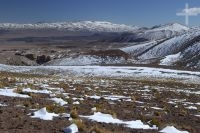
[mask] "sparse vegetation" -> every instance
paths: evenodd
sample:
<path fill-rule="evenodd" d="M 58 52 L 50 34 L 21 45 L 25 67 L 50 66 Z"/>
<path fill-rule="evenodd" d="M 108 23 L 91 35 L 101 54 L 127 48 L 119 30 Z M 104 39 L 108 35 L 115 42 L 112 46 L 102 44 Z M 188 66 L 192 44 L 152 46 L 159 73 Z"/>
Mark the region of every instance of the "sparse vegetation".
<path fill-rule="evenodd" d="M 160 123 L 161 125 L 160 120 L 156 119 L 158 118 L 153 118 L 150 123 L 151 123 L 152 126 L 155 125 L 158 127 L 160 127 Z"/>
<path fill-rule="evenodd" d="M 70 113 L 71 118 L 76 119 L 80 118 L 79 117 L 78 112 L 76 107 L 73 107 L 73 108 Z"/>
<path fill-rule="evenodd" d="M 87 78 L 78 82 L 69 81 L 65 80 L 58 82 L 59 78 L 55 77 L 51 79 L 46 77 L 38 77 L 33 75 L 29 78 L 26 76 L 19 75 L 15 78 L 15 74 L 10 74 L 7 79 L 5 79 L 7 86 L 15 86 L 15 92 L 19 94 L 25 94 L 30 96 L 32 98 L 28 99 L 14 98 L 16 100 L 10 100 L 6 98 L 5 102 L 13 104 L 10 105 L 22 105 L 15 107 L 19 109 L 23 107 L 26 117 L 29 112 L 29 109 L 39 109 L 46 107 L 48 112 L 57 114 L 70 113 L 70 115 L 73 119 L 71 122 L 76 124 L 78 127 L 80 132 L 90 132 L 109 133 L 114 132 L 116 133 L 119 129 L 119 133 L 126 131 L 130 131 L 132 130 L 125 127 L 122 129 L 119 125 L 99 123 L 85 119 L 80 118 L 79 115 L 92 115 L 93 113 L 90 108 L 97 107 L 95 112 L 99 112 L 112 115 L 112 117 L 126 121 L 133 120 L 142 120 L 142 122 L 147 123 L 150 121 L 150 125 L 156 125 L 160 128 L 167 124 L 168 122 L 172 122 L 176 124 L 181 122 L 186 125 L 188 125 L 187 121 L 182 121 L 183 118 L 187 118 L 190 116 L 190 120 L 194 120 L 195 115 L 199 110 L 200 106 L 196 104 L 197 110 L 188 110 L 184 104 L 187 101 L 195 103 L 195 102 L 199 101 L 199 97 L 194 94 L 186 95 L 184 91 L 182 93 L 178 93 L 174 92 L 179 84 L 174 83 L 168 86 L 164 81 L 160 82 L 151 81 L 139 81 L 119 79 L 114 79 L 110 80 L 109 78 L 105 79 L 92 78 L 92 79 Z M 45 89 L 40 86 L 48 84 L 53 88 L 51 91 L 53 95 L 52 96 L 57 98 L 61 98 L 69 103 L 65 107 L 54 103 L 50 100 L 51 96 L 50 94 L 43 94 L 35 93 L 23 92 L 23 88 L 30 88 L 34 90 L 40 90 Z M 104 99 L 105 95 L 121 95 L 128 98 L 120 98 L 116 100 L 109 100 L 105 98 Z M 198 86 L 187 85 L 179 85 L 185 88 L 196 87 L 193 91 L 198 90 Z M 24 119 L 22 113 L 18 113 L 12 117 L 17 118 Z M 95 95 L 100 96 L 100 99 L 88 98 L 88 96 L 93 96 Z M 170 100 L 173 101 L 173 99 L 181 100 L 178 102 L 168 103 Z M 64 119 L 66 123 L 66 118 L 59 117 L 59 119 L 55 117 L 55 121 Z M 157 110 L 150 107 L 159 107 L 164 109 Z M 74 105 L 73 102 L 78 101 L 81 103 L 78 105 Z M 60 87 L 64 88 L 64 93 L 59 91 Z M 90 91 L 85 91 L 89 88 L 93 89 Z M 69 90 L 71 85 L 71 89 L 76 88 L 76 90 Z M 182 128 L 181 124 L 176 126 Z M 149 86 L 149 88 L 145 90 L 146 86 Z M 111 126 L 114 130 L 109 130 Z M 80 97 L 84 100 L 79 100 Z M 193 115 L 191 118 L 191 113 Z M 0 80 L 0 82 L 4 80 Z M 149 89 L 150 91 L 146 91 Z"/>
<path fill-rule="evenodd" d="M 65 107 L 57 105 L 58 104 L 50 104 L 52 105 L 47 105 L 46 107 L 47 111 L 57 113 L 57 114 L 66 113 L 66 111 Z"/>
<path fill-rule="evenodd" d="M 77 119 L 73 119 L 73 124 L 74 122 L 77 126 L 79 130 L 79 132 L 82 132 L 87 131 L 87 128 L 84 122 L 80 119 L 76 118 Z"/>

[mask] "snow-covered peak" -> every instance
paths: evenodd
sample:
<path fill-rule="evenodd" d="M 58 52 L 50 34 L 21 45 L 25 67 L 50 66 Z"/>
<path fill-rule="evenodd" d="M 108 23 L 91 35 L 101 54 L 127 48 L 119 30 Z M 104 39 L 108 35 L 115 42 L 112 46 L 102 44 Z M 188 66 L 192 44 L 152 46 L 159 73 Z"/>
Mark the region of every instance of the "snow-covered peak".
<path fill-rule="evenodd" d="M 152 30 L 157 31 L 168 31 L 166 30 L 176 32 L 188 31 L 190 28 L 186 26 L 182 25 L 178 23 L 169 23 L 171 24 L 162 25 L 154 27 L 153 28 Z"/>
<path fill-rule="evenodd" d="M 80 21 L 76 22 L 64 22 L 48 23 L 44 23 L 26 24 L 8 23 L 0 23 L 0 29 L 56 29 L 74 31 L 84 31 L 101 32 L 132 32 L 139 28 L 138 27 L 125 25 L 123 24 L 115 24 L 110 22 L 100 21 Z"/>

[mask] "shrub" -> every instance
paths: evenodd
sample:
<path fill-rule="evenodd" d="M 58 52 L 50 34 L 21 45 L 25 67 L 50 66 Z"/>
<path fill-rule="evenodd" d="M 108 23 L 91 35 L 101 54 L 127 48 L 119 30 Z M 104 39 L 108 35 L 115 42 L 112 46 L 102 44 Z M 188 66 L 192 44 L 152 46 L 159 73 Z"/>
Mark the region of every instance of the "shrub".
<path fill-rule="evenodd" d="M 80 118 L 79 117 L 79 116 L 76 108 L 74 108 L 70 113 L 70 117 L 74 119 Z"/>
<path fill-rule="evenodd" d="M 157 118 L 153 118 L 150 123 L 152 126 L 155 125 L 158 127 L 160 126 L 160 122 Z"/>
<path fill-rule="evenodd" d="M 80 119 L 74 119 L 73 121 L 77 126 L 80 132 L 86 131 L 87 130 L 86 127 L 85 123 Z"/>

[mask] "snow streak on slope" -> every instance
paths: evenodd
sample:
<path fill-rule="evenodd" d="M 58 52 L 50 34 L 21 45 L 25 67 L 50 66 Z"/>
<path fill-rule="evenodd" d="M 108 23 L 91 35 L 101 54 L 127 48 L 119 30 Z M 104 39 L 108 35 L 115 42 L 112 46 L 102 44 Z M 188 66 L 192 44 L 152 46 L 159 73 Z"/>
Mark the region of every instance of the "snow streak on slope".
<path fill-rule="evenodd" d="M 78 22 L 66 22 L 48 23 L 44 23 L 28 24 L 24 24 L 6 23 L 0 23 L 0 29 L 49 29 L 47 28 L 54 29 L 66 30 L 73 31 L 83 31 L 100 32 L 132 32 L 139 28 L 136 28 L 138 27 L 123 25 L 125 24 L 114 24 L 109 22 L 99 21 L 82 21 Z"/>
<path fill-rule="evenodd" d="M 172 64 L 176 62 L 181 58 L 181 54 L 179 51 L 179 53 L 171 55 L 166 56 L 163 60 L 162 58 L 160 65 L 168 65 L 166 66 L 174 65 Z"/>
<path fill-rule="evenodd" d="M 148 49 L 155 45 L 156 43 L 157 45 L 157 41 L 150 41 L 152 42 L 142 43 L 144 44 L 139 44 L 132 46 L 125 47 L 120 49 L 121 50 L 131 55 L 136 56 L 139 54 L 143 53 L 144 52 Z"/>

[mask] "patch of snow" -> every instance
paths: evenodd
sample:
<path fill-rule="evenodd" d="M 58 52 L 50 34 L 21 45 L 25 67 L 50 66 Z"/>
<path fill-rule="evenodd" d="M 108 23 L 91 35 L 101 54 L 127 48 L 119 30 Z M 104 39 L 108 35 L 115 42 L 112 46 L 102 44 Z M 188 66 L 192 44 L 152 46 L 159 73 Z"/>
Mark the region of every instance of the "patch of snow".
<path fill-rule="evenodd" d="M 104 95 L 103 97 L 107 100 L 113 100 L 116 101 L 114 100 L 126 99 L 130 99 L 130 97 L 123 96 L 113 95 Z"/>
<path fill-rule="evenodd" d="M 177 104 L 175 102 L 171 101 L 167 102 L 170 104 Z"/>
<path fill-rule="evenodd" d="M 77 101 L 72 103 L 75 104 L 77 104 L 75 105 L 81 104 Z"/>
<path fill-rule="evenodd" d="M 58 104 L 62 106 L 68 104 L 68 103 L 61 98 L 51 98 L 51 100 L 52 100 Z"/>
<path fill-rule="evenodd" d="M 4 107 L 8 105 L 0 103 L 0 106 Z"/>
<path fill-rule="evenodd" d="M 197 107 L 193 106 L 190 106 L 185 108 L 192 110 L 197 110 Z"/>
<path fill-rule="evenodd" d="M 37 93 L 50 94 L 51 92 L 52 91 L 44 90 L 35 90 L 28 88 L 21 90 L 24 92 Z"/>
<path fill-rule="evenodd" d="M 168 126 L 166 127 L 159 132 L 164 133 L 190 133 L 187 131 L 181 131 L 177 129 L 173 126 Z"/>
<path fill-rule="evenodd" d="M 144 104 L 144 102 L 140 101 L 135 101 L 135 103 Z"/>
<path fill-rule="evenodd" d="M 135 91 L 144 92 L 150 92 L 152 90 L 146 89 L 142 90 L 137 90 Z"/>
<path fill-rule="evenodd" d="M 97 109 L 96 107 L 92 108 L 90 109 L 95 112 Z"/>
<path fill-rule="evenodd" d="M 0 89 L 0 95 L 11 97 L 16 97 L 25 98 L 29 98 L 30 96 L 22 94 L 20 94 L 13 92 L 16 90 L 14 89 Z"/>
<path fill-rule="evenodd" d="M 200 102 L 196 103 L 195 104 L 200 106 Z"/>
<path fill-rule="evenodd" d="M 131 102 L 132 100 L 132 99 L 128 99 L 124 101 Z"/>
<path fill-rule="evenodd" d="M 35 112 L 34 111 L 34 115 L 30 117 L 35 118 L 39 118 L 43 120 L 53 120 L 53 117 L 57 117 L 60 115 L 53 113 L 48 113 L 46 109 L 46 107 L 43 108 Z"/>
<path fill-rule="evenodd" d="M 108 114 L 104 114 L 100 112 L 96 112 L 96 113 L 93 114 L 95 115 L 87 116 L 80 116 L 97 122 L 109 123 L 116 124 L 121 124 L 126 126 L 127 127 L 135 129 L 157 129 L 157 127 L 150 127 L 149 125 L 145 125 L 142 121 L 141 123 L 141 120 L 129 121 L 125 121 L 117 119 L 112 117 L 112 115 Z"/>
<path fill-rule="evenodd" d="M 155 107 L 151 107 L 152 109 L 159 110 L 163 110 L 163 108 Z"/>
<path fill-rule="evenodd" d="M 165 56 L 165 58 L 161 60 L 160 65 L 167 65 L 168 66 L 173 65 L 173 63 L 177 62 L 181 57 L 181 52 L 179 52 L 179 53 L 171 55 Z"/>
<path fill-rule="evenodd" d="M 95 95 L 93 96 L 86 96 L 89 98 L 98 100 L 102 97 Z"/>
<path fill-rule="evenodd" d="M 200 95 L 200 91 L 196 91 L 188 90 L 183 89 L 185 90 L 179 89 L 173 91 L 180 92 L 181 92 L 189 94 L 195 94 Z"/>

